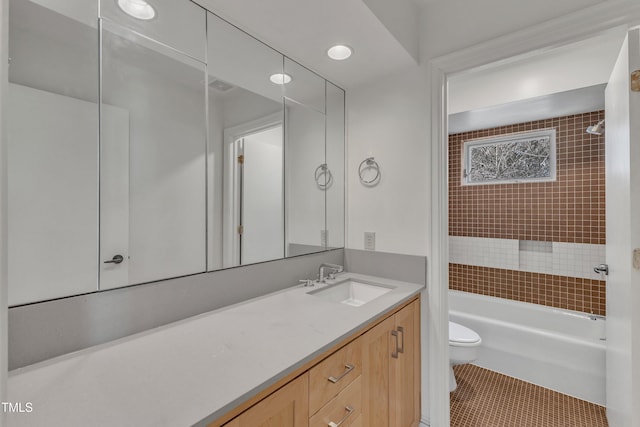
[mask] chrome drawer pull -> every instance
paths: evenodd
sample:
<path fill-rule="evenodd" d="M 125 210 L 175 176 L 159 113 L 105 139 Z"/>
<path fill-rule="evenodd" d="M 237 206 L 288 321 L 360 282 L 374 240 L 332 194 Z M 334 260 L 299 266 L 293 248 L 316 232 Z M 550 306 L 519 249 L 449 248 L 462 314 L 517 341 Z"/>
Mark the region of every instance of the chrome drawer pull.
<path fill-rule="evenodd" d="M 327 379 L 332 383 L 336 383 L 344 377 L 355 368 L 355 366 L 351 364 L 346 364 L 345 366 L 346 370 L 340 376 L 336 377 L 332 376 Z"/>
<path fill-rule="evenodd" d="M 345 422 L 354 411 L 354 408 L 350 406 L 346 406 L 345 409 L 347 412 L 345 416 L 337 423 L 331 421 L 328 424 L 329 427 L 338 427 Z"/>

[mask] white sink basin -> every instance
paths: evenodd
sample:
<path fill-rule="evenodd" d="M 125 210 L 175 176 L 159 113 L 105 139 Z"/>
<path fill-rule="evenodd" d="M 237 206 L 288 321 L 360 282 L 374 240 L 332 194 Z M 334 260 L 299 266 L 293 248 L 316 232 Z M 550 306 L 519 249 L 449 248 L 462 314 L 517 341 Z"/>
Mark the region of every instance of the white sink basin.
<path fill-rule="evenodd" d="M 391 291 L 393 288 L 359 282 L 352 280 L 348 280 L 327 287 L 309 292 L 309 294 L 332 301 L 356 307 L 361 306 Z"/>

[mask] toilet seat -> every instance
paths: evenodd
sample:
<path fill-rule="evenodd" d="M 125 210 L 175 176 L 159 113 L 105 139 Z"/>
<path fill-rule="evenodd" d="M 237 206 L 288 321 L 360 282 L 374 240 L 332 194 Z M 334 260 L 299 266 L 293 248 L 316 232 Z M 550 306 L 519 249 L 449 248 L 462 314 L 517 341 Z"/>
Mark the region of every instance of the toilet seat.
<path fill-rule="evenodd" d="M 480 336 L 474 331 L 466 327 L 461 325 L 454 322 L 449 321 L 449 345 L 462 347 L 467 346 L 475 346 L 480 344 L 481 340 Z"/>

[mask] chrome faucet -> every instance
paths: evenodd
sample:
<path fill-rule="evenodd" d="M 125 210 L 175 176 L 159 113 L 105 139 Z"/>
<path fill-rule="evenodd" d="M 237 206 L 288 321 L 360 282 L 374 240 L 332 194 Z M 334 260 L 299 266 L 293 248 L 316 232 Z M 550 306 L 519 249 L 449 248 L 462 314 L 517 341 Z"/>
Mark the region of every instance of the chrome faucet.
<path fill-rule="evenodd" d="M 322 283 L 326 283 L 327 278 L 331 280 L 335 278 L 335 274 L 344 271 L 344 267 L 340 265 L 333 264 L 327 263 L 322 263 L 319 268 L 318 278 L 318 282 Z M 325 277 L 325 269 L 330 270 L 329 274 Z"/>

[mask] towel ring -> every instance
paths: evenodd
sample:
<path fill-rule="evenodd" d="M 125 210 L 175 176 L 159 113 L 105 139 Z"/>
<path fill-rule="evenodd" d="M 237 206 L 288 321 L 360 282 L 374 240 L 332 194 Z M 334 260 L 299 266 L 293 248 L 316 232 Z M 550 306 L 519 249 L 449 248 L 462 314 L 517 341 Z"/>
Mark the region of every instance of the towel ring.
<path fill-rule="evenodd" d="M 332 174 L 328 167 L 326 163 L 318 166 L 314 173 L 314 177 L 317 185 L 320 189 L 325 190 L 332 184 L 333 178 Z M 321 180 L 324 175 L 324 182 Z"/>
<path fill-rule="evenodd" d="M 371 186 L 376 185 L 380 178 L 380 168 L 378 163 L 374 159 L 374 157 L 369 157 L 362 161 L 359 166 L 358 172 L 360 180 L 362 184 Z M 375 170 L 376 174 L 372 179 L 368 180 L 363 177 L 363 172 L 368 169 Z"/>

